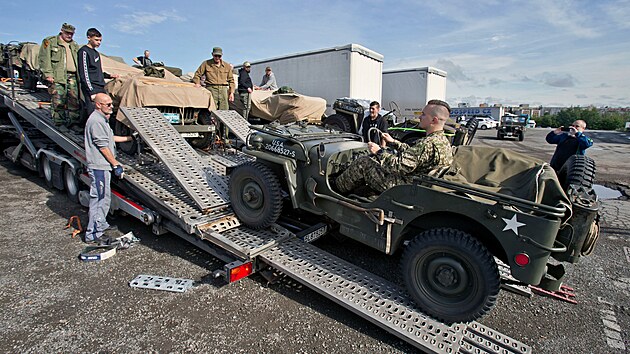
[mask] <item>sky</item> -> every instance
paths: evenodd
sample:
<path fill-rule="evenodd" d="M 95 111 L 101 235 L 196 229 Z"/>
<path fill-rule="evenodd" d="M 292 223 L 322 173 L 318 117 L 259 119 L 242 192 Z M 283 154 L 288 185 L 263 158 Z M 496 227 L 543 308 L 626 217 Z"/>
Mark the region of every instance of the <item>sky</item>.
<path fill-rule="evenodd" d="M 103 42 L 99 50 L 105 54 L 123 57 L 128 64 L 148 48 L 153 60 L 181 68 L 186 72 L 194 71 L 203 60 L 210 58 L 213 46 L 223 47 L 224 60 L 237 65 L 246 60 L 255 61 L 296 53 L 357 43 L 383 55 L 383 70 L 432 66 L 447 72 L 447 100 L 452 106 L 464 102 L 474 106 L 482 103 L 512 105 L 630 107 L 630 0 L 527 0 L 439 0 L 300 1 L 286 0 L 248 1 L 129 1 L 109 0 L 98 2 L 67 0 L 62 2 L 30 1 L 28 8 L 21 1 L 4 0 L 0 42 L 19 41 L 41 42 L 44 37 L 57 34 L 62 23 L 67 22 L 77 26 L 75 41 L 86 44 L 85 32 L 90 27 L 97 27 L 103 34 Z"/>

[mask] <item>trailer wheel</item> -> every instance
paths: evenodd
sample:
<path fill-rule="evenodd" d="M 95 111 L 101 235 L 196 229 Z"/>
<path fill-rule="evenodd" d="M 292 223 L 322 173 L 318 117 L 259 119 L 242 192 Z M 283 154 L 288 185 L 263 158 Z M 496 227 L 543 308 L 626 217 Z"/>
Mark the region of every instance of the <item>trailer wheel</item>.
<path fill-rule="evenodd" d="M 483 245 L 469 234 L 458 230 L 442 228 L 428 230 L 420 234 L 406 247 L 401 260 L 401 267 L 407 288 L 418 306 L 427 314 L 447 323 L 472 321 L 481 317 L 495 306 L 500 285 L 500 278 L 497 266 L 493 257 Z"/>
<path fill-rule="evenodd" d="M 42 175 L 43 176 L 47 186 L 49 187 L 53 187 L 53 178 L 52 173 L 53 175 L 51 163 L 48 157 L 45 153 L 42 153 L 39 159 L 39 165 L 40 175 Z"/>
<path fill-rule="evenodd" d="M 70 164 L 65 163 L 63 170 L 64 181 L 64 185 L 68 198 L 72 201 L 78 203 L 79 199 L 80 183 L 78 178 Z"/>
<path fill-rule="evenodd" d="M 203 149 L 207 148 L 212 142 L 212 132 L 208 132 L 206 133 L 199 133 L 200 137 L 190 139 L 189 141 L 190 145 L 196 148 Z M 212 120 L 210 116 L 210 112 L 205 109 L 199 111 L 197 123 L 200 125 L 212 125 Z"/>
<path fill-rule="evenodd" d="M 334 114 L 327 117 L 323 125 L 328 128 L 343 132 L 352 132 L 350 124 L 347 117 L 341 114 Z"/>
<path fill-rule="evenodd" d="M 229 194 L 232 207 L 239 220 L 245 225 L 254 229 L 262 229 L 271 225 L 277 221 L 282 211 L 282 193 L 280 183 L 274 172 L 264 164 L 256 162 L 251 162 L 240 165 L 230 174 L 230 181 Z"/>
<path fill-rule="evenodd" d="M 571 184 L 592 188 L 594 182 L 596 169 L 595 162 L 592 158 L 584 155 L 572 155 L 558 171 L 558 178 L 566 192 Z"/>

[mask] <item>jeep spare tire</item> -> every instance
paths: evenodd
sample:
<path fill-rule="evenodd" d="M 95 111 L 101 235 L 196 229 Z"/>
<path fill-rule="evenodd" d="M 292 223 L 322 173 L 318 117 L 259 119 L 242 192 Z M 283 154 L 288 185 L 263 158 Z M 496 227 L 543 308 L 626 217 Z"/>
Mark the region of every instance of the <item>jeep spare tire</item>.
<path fill-rule="evenodd" d="M 584 155 L 572 155 L 558 171 L 558 178 L 565 191 L 568 191 L 569 185 L 584 186 L 582 187 L 592 188 L 595 178 L 596 167 L 595 162 L 592 158 Z"/>
<path fill-rule="evenodd" d="M 440 228 L 425 231 L 416 236 L 405 249 L 401 261 L 401 266 L 406 287 L 416 303 L 425 313 L 445 323 L 466 322 L 478 319 L 491 310 L 496 302 L 500 285 L 500 275 L 493 257 L 484 245 L 467 233 L 454 229 Z"/>
<path fill-rule="evenodd" d="M 341 114 L 334 114 L 327 117 L 324 124 L 325 127 L 331 129 L 336 130 L 342 132 L 352 132 L 352 129 L 347 117 Z"/>
<path fill-rule="evenodd" d="M 230 178 L 229 194 L 232 208 L 239 220 L 245 225 L 254 229 L 262 229 L 271 225 L 277 221 L 282 211 L 282 192 L 279 180 L 273 171 L 267 166 L 258 162 L 249 162 L 239 166 L 231 173 Z"/>

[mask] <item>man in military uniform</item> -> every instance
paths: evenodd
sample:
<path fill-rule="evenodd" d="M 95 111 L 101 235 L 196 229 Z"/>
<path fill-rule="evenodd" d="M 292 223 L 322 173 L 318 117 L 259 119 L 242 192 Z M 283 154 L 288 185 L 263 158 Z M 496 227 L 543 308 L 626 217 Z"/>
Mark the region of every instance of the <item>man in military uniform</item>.
<path fill-rule="evenodd" d="M 79 123 L 80 111 L 79 95 L 77 85 L 77 60 L 78 44 L 72 39 L 76 28 L 70 24 L 64 23 L 59 34 L 45 38 L 42 43 L 39 53 L 39 65 L 45 79 L 45 83 L 48 87 L 48 91 L 51 95 L 51 115 L 54 124 L 58 126 L 64 125 L 70 127 Z"/>
<path fill-rule="evenodd" d="M 382 134 L 381 146 L 372 142 L 367 143 L 371 154 L 360 158 L 351 163 L 349 167 L 339 175 L 333 183 L 334 189 L 341 193 L 347 193 L 361 186 L 367 185 L 376 192 L 380 193 L 394 186 L 401 184 L 410 184 L 415 176 L 430 173 L 437 168 L 449 166 L 453 160 L 453 154 L 450 143 L 444 134 L 443 127 L 450 115 L 450 108 L 446 102 L 439 100 L 432 100 L 427 103 L 420 118 L 420 127 L 426 130 L 426 137 L 419 140 L 413 147 L 394 139 L 387 133 Z M 386 143 L 398 150 L 397 154 L 389 154 L 382 148 Z"/>
<path fill-rule="evenodd" d="M 232 72 L 232 65 L 222 60 L 222 49 L 218 47 L 214 47 L 212 52 L 213 58 L 202 62 L 194 74 L 193 81 L 196 87 L 201 87 L 200 82 L 202 76 L 205 76 L 205 82 L 206 88 L 210 91 L 218 109 L 223 110 L 228 110 L 229 106 L 228 99 L 230 102 L 234 101 L 235 84 Z"/>

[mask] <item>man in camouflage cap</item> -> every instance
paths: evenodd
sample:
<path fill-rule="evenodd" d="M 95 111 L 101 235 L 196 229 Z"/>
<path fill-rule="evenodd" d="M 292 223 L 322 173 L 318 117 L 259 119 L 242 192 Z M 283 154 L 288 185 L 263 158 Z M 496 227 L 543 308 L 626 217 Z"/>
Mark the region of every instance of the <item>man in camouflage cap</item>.
<path fill-rule="evenodd" d="M 234 101 L 235 84 L 232 72 L 232 65 L 222 60 L 222 49 L 219 47 L 214 47 L 212 52 L 213 58 L 203 61 L 194 74 L 193 81 L 196 87 L 201 87 L 200 81 L 202 76 L 205 76 L 205 82 L 206 88 L 210 91 L 218 109 L 221 110 L 228 110 L 229 106 L 228 99 L 230 102 Z"/>
<path fill-rule="evenodd" d="M 372 142 L 368 142 L 368 148 L 371 154 L 360 158 L 351 163 L 347 169 L 333 181 L 333 188 L 342 193 L 347 193 L 361 186 L 366 185 L 376 192 L 380 193 L 394 186 L 401 184 L 410 184 L 415 176 L 429 174 L 437 168 L 449 166 L 453 160 L 453 154 L 450 143 L 444 134 L 443 127 L 450 115 L 450 108 L 446 102 L 439 100 L 432 100 L 427 103 L 420 118 L 420 127 L 426 130 L 426 136 L 411 146 L 394 139 L 387 133 L 382 133 L 381 146 Z M 398 150 L 397 154 L 388 153 L 382 148 L 386 143 Z"/>
<path fill-rule="evenodd" d="M 72 39 L 76 28 L 68 23 L 64 23 L 59 34 L 45 38 L 42 43 L 39 53 L 39 65 L 45 79 L 44 83 L 48 86 L 48 90 L 51 95 L 51 115 L 54 124 L 58 126 L 64 125 L 68 127 L 79 124 L 80 107 L 77 83 L 77 60 L 78 44 Z"/>

